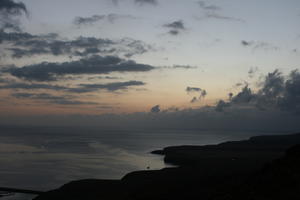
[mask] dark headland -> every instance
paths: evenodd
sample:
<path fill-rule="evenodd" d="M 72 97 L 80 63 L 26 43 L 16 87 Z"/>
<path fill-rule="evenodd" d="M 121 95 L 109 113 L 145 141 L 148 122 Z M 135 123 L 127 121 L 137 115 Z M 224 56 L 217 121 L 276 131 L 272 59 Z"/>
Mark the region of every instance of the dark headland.
<path fill-rule="evenodd" d="M 54 200 L 61 199 L 84 200 L 112 200 L 116 199 L 129 200 L 152 200 L 163 199 L 167 200 L 186 199 L 213 200 L 273 200 L 300 199 L 300 133 L 296 134 L 275 136 L 261 136 L 253 137 L 247 140 L 239 141 L 227 142 L 216 145 L 194 146 L 182 146 L 168 147 L 161 150 L 152 151 L 152 153 L 164 155 L 165 162 L 170 163 L 178 167 L 168 168 L 160 170 L 154 170 L 138 171 L 127 174 L 120 180 L 98 180 L 94 179 L 74 181 L 66 184 L 59 188 L 42 194 L 35 198 L 35 200 Z"/>

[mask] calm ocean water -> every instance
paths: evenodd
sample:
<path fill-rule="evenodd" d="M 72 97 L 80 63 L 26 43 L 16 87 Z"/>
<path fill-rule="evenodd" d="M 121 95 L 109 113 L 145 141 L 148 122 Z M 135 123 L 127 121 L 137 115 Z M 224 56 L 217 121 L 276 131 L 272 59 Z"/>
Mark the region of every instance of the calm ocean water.
<path fill-rule="evenodd" d="M 155 169 L 160 169 L 167 166 L 163 162 L 163 157 L 149 154 L 150 151 L 173 145 L 182 145 L 187 144 L 191 145 L 212 144 L 230 140 L 234 140 L 245 139 L 252 135 L 258 135 L 261 133 L 233 132 L 201 131 L 181 130 L 154 130 L 150 131 L 140 130 L 109 130 L 66 128 L 49 128 L 45 127 L 41 128 L 23 127 L 14 128 L 10 127 L 1 127 L 0 132 L 0 186 L 40 190 L 47 190 L 56 188 L 72 180 L 92 178 L 107 179 L 119 179 L 127 173 L 135 170 Z"/>

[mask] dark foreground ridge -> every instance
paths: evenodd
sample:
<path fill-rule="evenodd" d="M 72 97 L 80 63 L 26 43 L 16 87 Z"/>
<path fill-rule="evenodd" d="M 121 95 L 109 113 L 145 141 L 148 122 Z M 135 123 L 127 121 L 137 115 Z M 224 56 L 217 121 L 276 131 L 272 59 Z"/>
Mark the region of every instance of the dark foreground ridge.
<path fill-rule="evenodd" d="M 22 189 L 10 188 L 4 187 L 0 187 L 0 191 L 4 192 L 13 193 L 17 193 L 30 194 L 34 194 L 39 195 L 45 192 L 33 190 Z M 0 195 L 1 197 L 1 193 Z"/>
<path fill-rule="evenodd" d="M 84 200 L 92 200 L 96 199 L 111 200 L 118 199 L 127 200 L 131 199 L 136 200 L 151 200 L 164 199 L 168 200 L 185 199 L 217 200 L 273 200 L 300 199 L 300 134 L 292 134 L 294 135 L 276 136 L 263 136 L 253 137 L 248 140 L 233 142 L 227 142 L 217 145 L 168 147 L 162 150 L 152 152 L 154 153 L 165 155 L 165 161 L 177 165 L 178 167 L 156 170 L 138 171 L 130 173 L 125 176 L 120 180 L 84 180 L 74 181 L 62 186 L 61 188 L 47 192 L 35 198 L 35 200 L 54 200 L 61 199 Z"/>

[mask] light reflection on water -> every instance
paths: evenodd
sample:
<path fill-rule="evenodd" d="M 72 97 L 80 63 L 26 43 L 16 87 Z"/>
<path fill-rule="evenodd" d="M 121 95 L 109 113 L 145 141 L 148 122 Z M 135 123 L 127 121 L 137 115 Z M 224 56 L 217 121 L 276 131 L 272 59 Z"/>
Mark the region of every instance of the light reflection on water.
<path fill-rule="evenodd" d="M 90 178 L 109 179 L 119 179 L 127 173 L 135 170 L 155 169 L 160 169 L 167 166 L 163 162 L 163 157 L 149 154 L 150 151 L 172 145 L 194 144 L 195 145 L 217 143 L 228 140 L 248 138 L 250 134 L 246 133 L 230 134 L 222 134 L 214 132 L 184 131 L 105 131 L 93 130 L 57 129 L 53 130 L 44 128 L 17 129 L 1 128 L 0 133 L 0 186 L 40 190 L 47 190 L 56 188 L 67 182 L 73 180 Z"/>

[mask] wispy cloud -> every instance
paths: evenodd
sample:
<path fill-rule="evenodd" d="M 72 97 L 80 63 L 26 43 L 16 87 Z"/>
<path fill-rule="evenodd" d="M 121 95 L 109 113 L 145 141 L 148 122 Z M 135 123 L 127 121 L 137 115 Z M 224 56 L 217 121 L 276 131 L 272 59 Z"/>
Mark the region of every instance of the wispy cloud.
<path fill-rule="evenodd" d="M 185 65 L 174 65 L 171 67 L 168 68 L 179 69 L 197 69 L 198 67 L 197 66 Z"/>
<path fill-rule="evenodd" d="M 280 49 L 279 47 L 270 43 L 262 41 L 250 41 L 242 40 L 241 43 L 242 46 L 247 47 L 251 47 L 253 51 L 261 49 L 266 51 L 271 50 L 276 51 Z"/>
<path fill-rule="evenodd" d="M 47 83 L 23 83 L 8 82 L 0 85 L 0 89 L 10 89 L 15 91 L 16 90 L 29 90 L 33 91 L 42 90 L 48 90 L 65 92 L 74 93 L 84 93 L 95 92 L 101 90 L 105 90 L 109 92 L 113 92 L 121 90 L 127 90 L 131 87 L 136 86 L 142 86 L 146 84 L 145 82 L 132 80 L 131 81 L 119 82 L 114 82 L 102 84 L 77 84 L 76 86 L 72 87 L 60 85 L 55 85 Z"/>
<path fill-rule="evenodd" d="M 10 44 L 10 48 L 6 48 L 7 51 L 12 52 L 12 58 L 21 58 L 25 56 L 30 57 L 36 55 L 48 55 L 46 54 L 57 56 L 78 56 L 82 57 L 92 55 L 110 55 L 128 57 L 135 55 L 143 54 L 149 51 L 154 51 L 154 49 L 151 45 L 147 44 L 142 41 L 129 38 L 124 38 L 117 40 L 106 39 L 93 37 L 79 37 L 75 39 L 71 40 L 63 40 L 58 38 L 60 37 L 56 34 L 38 35 L 33 35 L 28 33 L 22 32 L 23 33 L 15 32 L 6 32 L 0 29 L 0 44 L 4 42 Z"/>
<path fill-rule="evenodd" d="M 137 5 L 141 6 L 146 5 L 150 5 L 154 6 L 158 5 L 158 0 L 130 0 Z M 118 6 L 120 2 L 123 2 L 119 0 L 109 0 L 116 6 Z"/>
<path fill-rule="evenodd" d="M 145 83 L 141 81 L 135 81 L 131 80 L 133 81 L 119 82 L 115 82 L 103 84 L 79 84 L 79 87 L 77 88 L 70 88 L 67 90 L 71 92 L 80 93 L 91 92 L 101 90 L 106 90 L 112 92 L 118 91 L 121 90 L 126 90 L 130 87 L 135 86 L 141 86 L 145 85 Z"/>
<path fill-rule="evenodd" d="M 67 105 L 96 105 L 99 104 L 95 102 L 83 101 L 75 100 L 75 98 L 74 96 L 66 95 L 60 96 L 54 95 L 47 93 L 13 93 L 12 96 L 16 98 L 23 99 L 30 99 L 34 100 L 45 101 L 52 104 Z"/>
<path fill-rule="evenodd" d="M 205 1 L 200 1 L 196 2 L 203 11 L 204 13 L 204 15 L 200 17 L 196 17 L 196 19 L 200 20 L 209 19 L 224 20 L 228 21 L 245 22 L 243 19 L 234 17 L 228 16 L 221 14 L 222 8 L 218 6 L 213 4 L 209 4 Z"/>
<path fill-rule="evenodd" d="M 211 19 L 224 20 L 231 21 L 244 22 L 246 21 L 240 18 L 231 17 L 222 15 L 217 13 L 206 13 L 204 17 L 204 18 Z"/>
<path fill-rule="evenodd" d="M 156 0 L 134 0 L 135 3 L 141 5 L 149 4 L 150 5 L 157 5 L 158 3 L 158 1 Z"/>
<path fill-rule="evenodd" d="M 249 78 L 253 78 L 258 71 L 259 71 L 258 67 L 251 67 L 248 72 L 248 76 Z"/>
<path fill-rule="evenodd" d="M 17 90 L 15 89 L 32 90 L 38 90 L 42 89 L 60 91 L 64 91 L 68 89 L 67 87 L 56 85 L 49 84 L 31 83 L 9 82 L 2 85 L 0 85 L 0 89 L 12 89 Z"/>
<path fill-rule="evenodd" d="M 80 27 L 84 25 L 91 25 L 95 24 L 95 23 L 103 20 L 107 20 L 108 22 L 113 23 L 117 20 L 132 19 L 137 19 L 137 18 L 131 15 L 124 15 L 113 13 L 109 13 L 111 14 L 103 15 L 94 15 L 90 17 L 76 17 L 73 22 L 76 26 Z"/>
<path fill-rule="evenodd" d="M 220 10 L 222 9 L 218 6 L 212 4 L 208 4 L 204 1 L 199 1 L 197 2 L 198 4 L 202 9 L 212 11 Z"/>
<path fill-rule="evenodd" d="M 181 32 L 185 30 L 186 30 L 184 23 L 182 20 L 179 20 L 169 23 L 163 25 L 163 27 L 168 28 L 169 30 L 169 32 L 168 33 L 172 35 L 177 35 Z"/>
<path fill-rule="evenodd" d="M 190 102 L 193 103 L 194 103 L 201 100 L 203 98 L 207 95 L 207 91 L 203 89 L 196 87 L 187 87 L 186 90 L 187 93 L 190 94 L 198 93 L 198 96 L 194 96 Z"/>
<path fill-rule="evenodd" d="M 85 25 L 91 25 L 98 21 L 102 20 L 107 16 L 103 15 L 94 15 L 90 17 L 77 17 L 75 18 L 73 23 L 78 26 Z"/>

